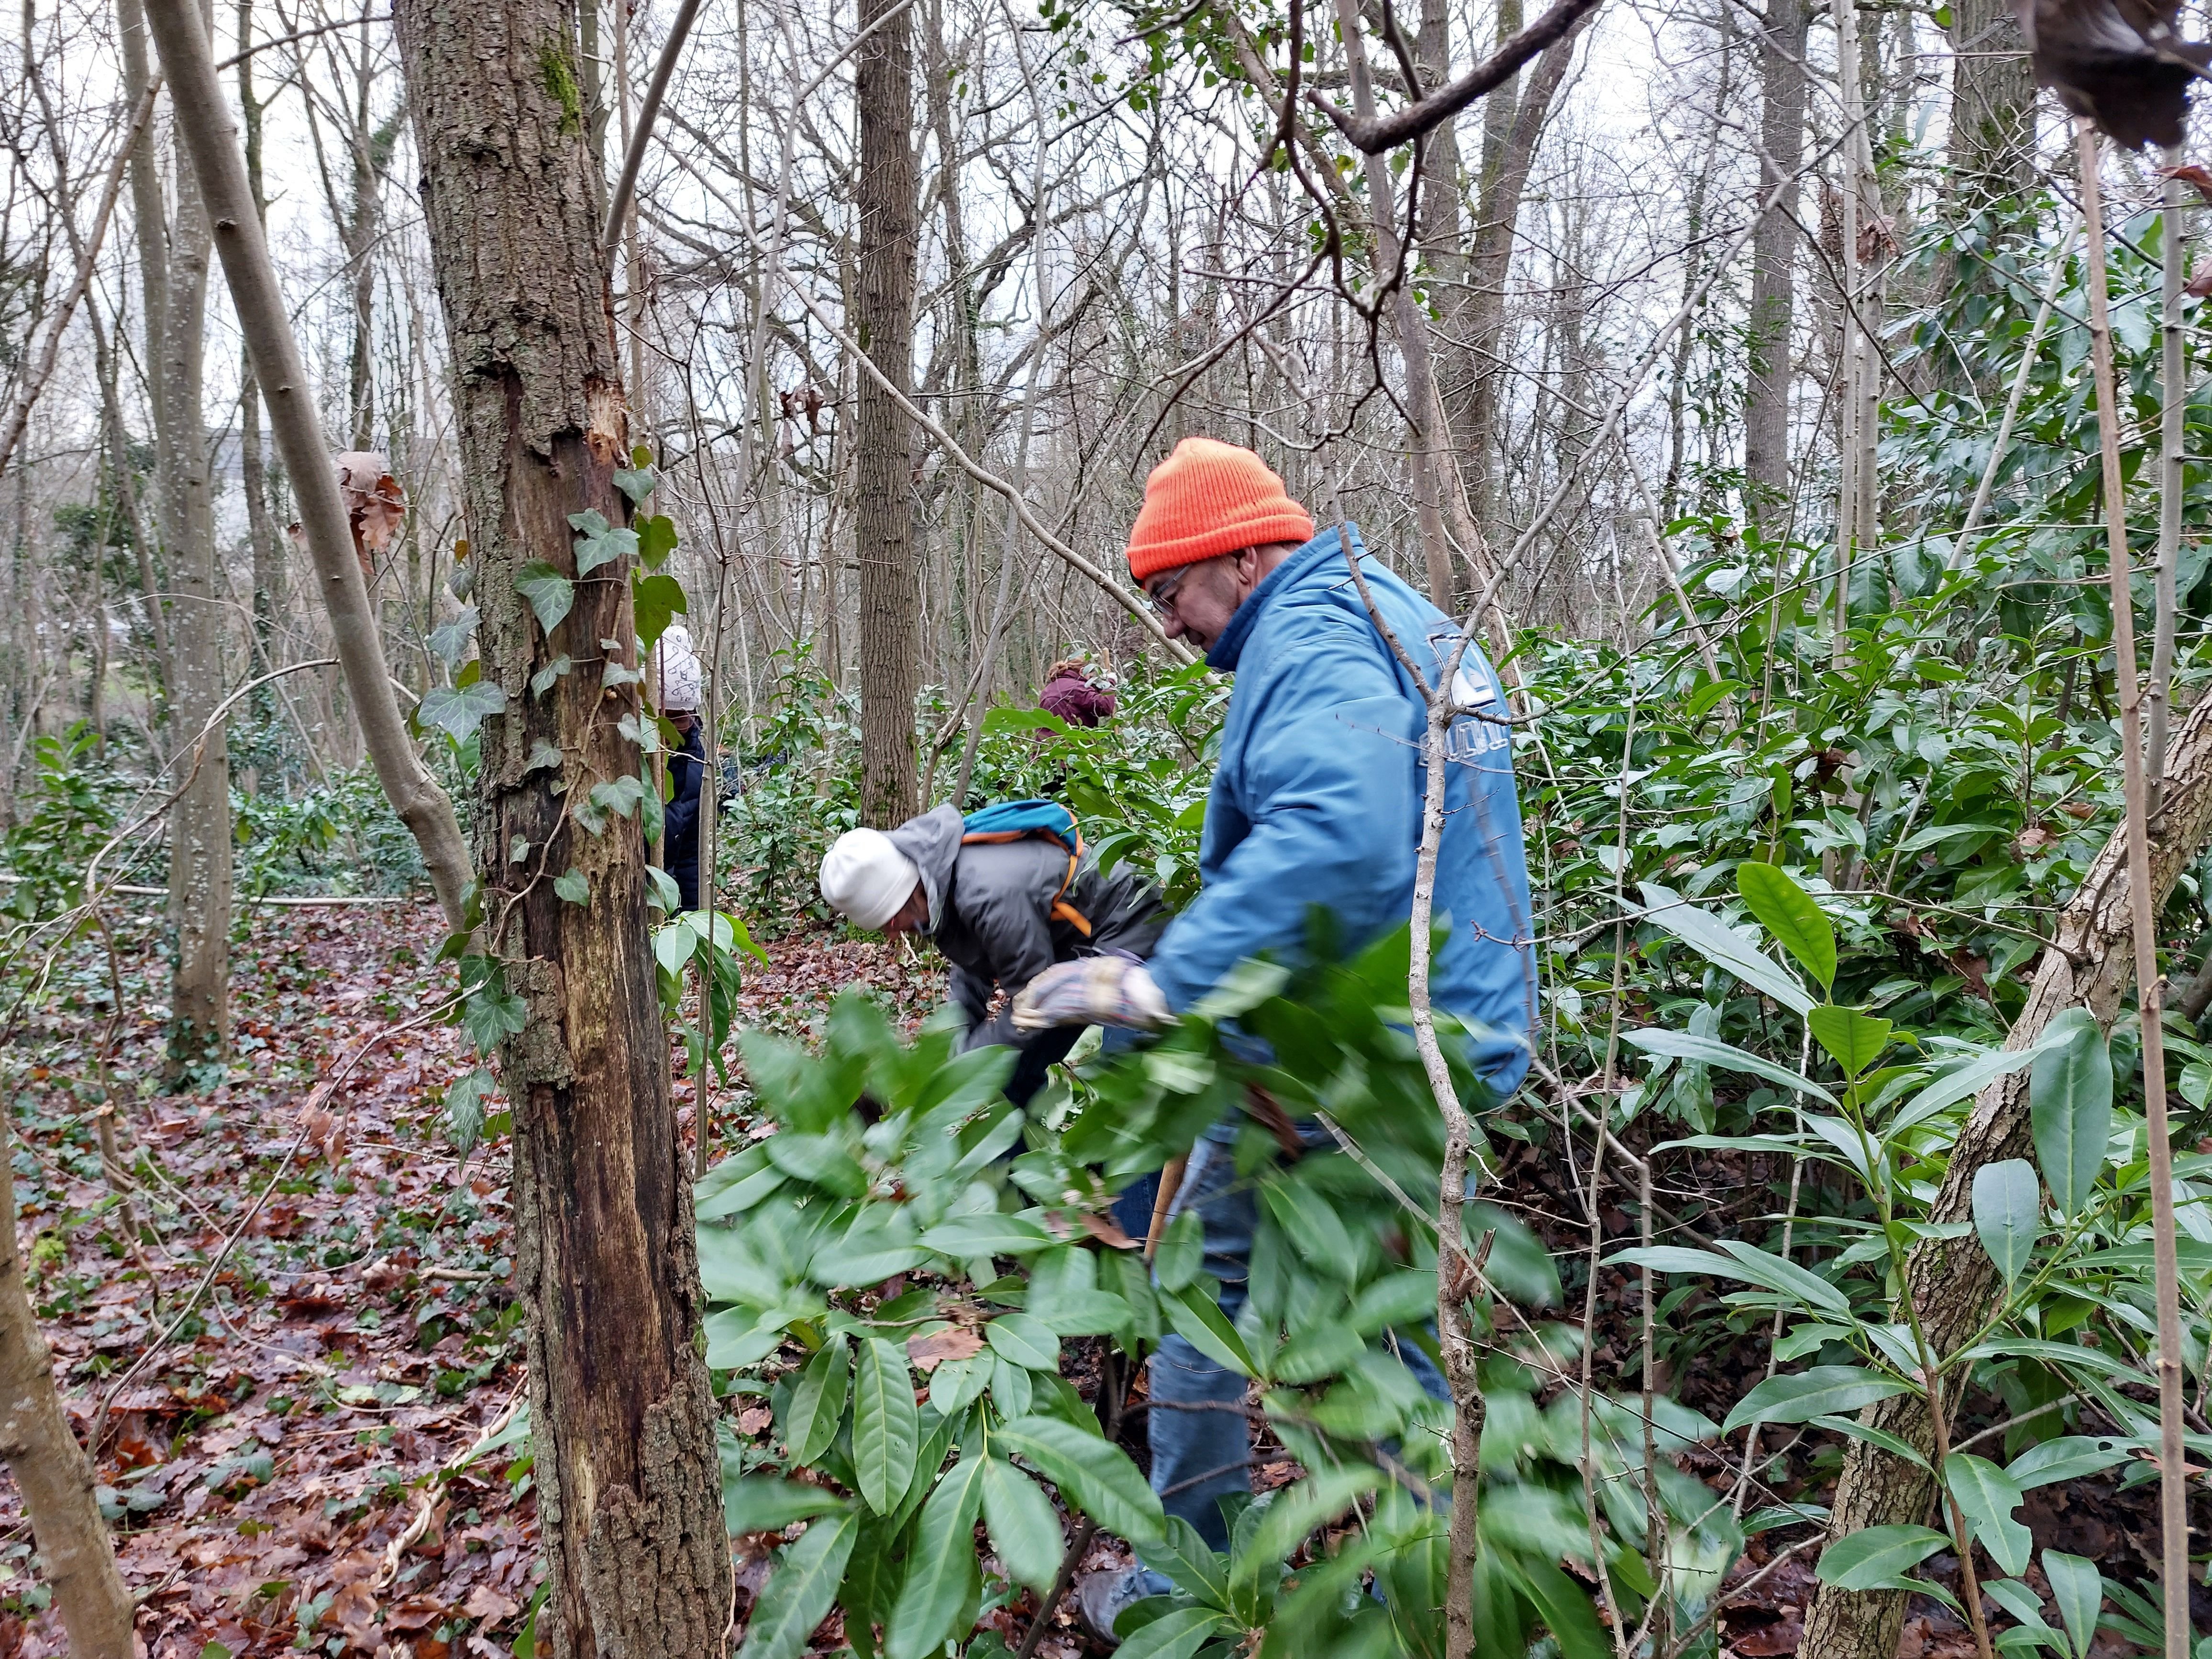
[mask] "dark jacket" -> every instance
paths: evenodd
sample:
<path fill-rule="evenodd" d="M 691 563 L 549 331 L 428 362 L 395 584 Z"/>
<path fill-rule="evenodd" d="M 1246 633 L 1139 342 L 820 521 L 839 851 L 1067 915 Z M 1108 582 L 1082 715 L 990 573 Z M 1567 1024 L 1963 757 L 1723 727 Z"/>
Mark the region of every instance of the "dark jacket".
<path fill-rule="evenodd" d="M 700 797 L 704 762 L 701 731 L 696 721 L 680 749 L 666 757 L 673 789 L 665 808 L 660 848 L 661 866 L 678 883 L 685 912 L 698 909 L 698 866 Z"/>
<path fill-rule="evenodd" d="M 969 1016 L 965 1048 L 992 1043 L 1025 1048 L 1035 1037 L 1014 1030 L 1008 1010 L 988 1016 L 994 993 L 1003 989 L 1009 1000 L 1048 965 L 1110 949 L 1147 958 L 1169 918 L 1157 888 L 1131 870 L 1103 876 L 1087 852 L 1062 896 L 1069 857 L 1055 844 L 1042 838 L 963 845 L 964 824 L 959 810 L 948 803 L 889 831 L 889 839 L 918 866 L 930 907 L 930 932 L 952 967 L 951 996 Z M 1092 925 L 1088 939 L 1071 922 L 1049 915 L 1056 896 L 1061 896 Z"/>

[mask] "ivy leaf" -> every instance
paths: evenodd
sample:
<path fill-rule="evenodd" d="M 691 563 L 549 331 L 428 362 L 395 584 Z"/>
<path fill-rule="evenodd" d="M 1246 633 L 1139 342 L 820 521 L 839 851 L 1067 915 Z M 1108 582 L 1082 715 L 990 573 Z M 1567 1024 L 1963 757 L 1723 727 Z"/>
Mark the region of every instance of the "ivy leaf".
<path fill-rule="evenodd" d="M 664 633 L 675 614 L 688 614 L 688 599 L 680 583 L 672 574 L 663 573 L 647 575 L 632 574 L 634 611 L 637 637 L 641 652 L 650 649 Z"/>
<path fill-rule="evenodd" d="M 515 589 L 529 602 L 542 628 L 549 636 L 574 608 L 574 583 L 544 560 L 526 563 L 515 577 Z"/>
<path fill-rule="evenodd" d="M 560 678 L 568 675 L 573 668 L 573 660 L 568 654 L 562 653 L 533 672 L 529 682 L 530 690 L 533 697 L 540 697 Z"/>
<path fill-rule="evenodd" d="M 659 751 L 660 745 L 660 736 L 658 720 L 649 718 L 641 721 L 637 715 L 625 713 L 616 722 L 619 734 L 637 744 L 642 755 L 650 756 Z"/>
<path fill-rule="evenodd" d="M 459 615 L 432 629 L 427 642 L 429 650 L 450 668 L 457 666 L 466 653 L 470 641 L 480 620 L 480 612 L 475 606 L 467 606 Z"/>
<path fill-rule="evenodd" d="M 416 722 L 422 726 L 434 726 L 447 732 L 457 742 L 465 742 L 488 716 L 501 712 L 506 705 L 506 694 L 500 687 L 478 681 L 461 688 L 434 688 L 424 695 L 416 711 Z"/>
<path fill-rule="evenodd" d="M 448 1137 L 459 1156 L 465 1159 L 477 1145 L 485 1117 L 483 1101 L 495 1088 L 495 1079 L 489 1069 L 480 1065 L 457 1080 L 447 1089 L 445 1103 Z"/>
<path fill-rule="evenodd" d="M 535 741 L 525 768 L 525 773 L 547 769 L 560 770 L 563 764 L 563 756 L 557 746 L 540 738 Z"/>
<path fill-rule="evenodd" d="M 653 492 L 657 473 L 648 462 L 637 467 L 617 470 L 612 476 L 612 481 L 631 501 L 634 507 L 641 503 Z"/>
<path fill-rule="evenodd" d="M 520 835 L 511 837 L 508 857 L 510 863 L 519 864 L 526 860 L 532 844 L 528 837 Z"/>
<path fill-rule="evenodd" d="M 588 904 L 590 895 L 588 881 L 578 870 L 572 866 L 562 875 L 555 878 L 553 884 L 556 895 L 566 902 L 579 905 Z"/>
<path fill-rule="evenodd" d="M 641 805 L 647 795 L 647 790 L 641 780 L 634 776 L 626 776 L 607 782 L 595 784 L 590 792 L 590 799 L 595 805 L 627 818 Z"/>
<path fill-rule="evenodd" d="M 502 980 L 494 975 L 471 991 L 463 1001 L 460 1021 L 480 1054 L 491 1053 L 504 1037 L 520 1032 L 526 1023 L 527 1009 L 522 998 L 506 990 Z"/>
<path fill-rule="evenodd" d="M 641 518 L 635 523 L 640 561 L 649 569 L 657 569 L 678 545 L 678 533 L 673 520 L 665 515 L 653 514 Z"/>
<path fill-rule="evenodd" d="M 579 579 L 589 574 L 592 571 L 637 551 L 638 538 L 634 531 L 611 526 L 604 515 L 594 510 L 568 515 L 569 525 L 580 532 L 573 544 Z"/>

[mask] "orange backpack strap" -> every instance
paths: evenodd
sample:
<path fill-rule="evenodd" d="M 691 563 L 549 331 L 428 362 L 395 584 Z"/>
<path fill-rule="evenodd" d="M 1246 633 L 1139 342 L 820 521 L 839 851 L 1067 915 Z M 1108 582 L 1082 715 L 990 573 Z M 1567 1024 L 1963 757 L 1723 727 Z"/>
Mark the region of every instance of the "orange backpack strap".
<path fill-rule="evenodd" d="M 1067 870 L 1049 909 L 1049 915 L 1071 924 L 1086 940 L 1092 936 L 1092 927 L 1086 917 L 1065 898 L 1079 872 L 1084 846 L 1079 830 L 1075 834 L 1074 846 L 1067 848 L 1069 855 Z M 1065 848 L 1067 844 L 1056 836 L 1048 836 Z"/>

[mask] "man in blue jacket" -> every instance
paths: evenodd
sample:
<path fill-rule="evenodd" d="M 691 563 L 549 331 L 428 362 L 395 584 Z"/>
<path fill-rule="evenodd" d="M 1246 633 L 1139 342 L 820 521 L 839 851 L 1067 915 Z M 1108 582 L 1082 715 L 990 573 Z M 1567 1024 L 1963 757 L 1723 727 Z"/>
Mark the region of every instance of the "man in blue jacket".
<path fill-rule="evenodd" d="M 1240 960 L 1264 954 L 1292 961 L 1304 950 L 1312 903 L 1334 910 L 1346 945 L 1355 950 L 1406 924 L 1411 909 L 1422 816 L 1426 707 L 1418 685 L 1375 624 L 1335 529 L 1321 533 L 1256 453 L 1208 439 L 1186 439 L 1152 474 L 1127 549 L 1130 567 L 1170 634 L 1203 647 L 1210 667 L 1235 675 L 1200 844 L 1201 892 L 1163 935 L 1148 970 L 1168 1010 L 1179 1014 L 1208 995 Z M 1435 915 L 1451 930 L 1433 965 L 1432 1000 L 1474 1030 L 1473 1064 L 1501 1098 L 1516 1090 L 1527 1066 L 1535 989 L 1528 884 L 1504 698 L 1492 665 L 1470 643 L 1452 688 L 1463 714 L 1449 732 L 1445 822 L 1436 875 Z M 1165 1338 L 1151 1366 L 1152 1487 L 1217 1549 L 1227 1543 L 1218 1499 L 1250 1488 L 1243 1382 L 1178 1337 Z M 1211 1131 L 1192 1152 L 1175 1206 L 1200 1212 L 1208 1269 L 1222 1280 L 1224 1311 L 1233 1318 L 1243 1298 L 1255 1212 L 1249 1193 L 1234 1182 L 1234 1122 Z M 1371 559 L 1346 526 L 1370 599 L 1397 641 L 1434 684 L 1460 638 L 1456 624 Z M 1161 1586 L 1138 1571 L 1085 1583 L 1085 1617 L 1107 1638 L 1121 1607 Z M 1078 968 L 1051 969 L 1024 999 L 1032 1019 L 1087 996 Z"/>

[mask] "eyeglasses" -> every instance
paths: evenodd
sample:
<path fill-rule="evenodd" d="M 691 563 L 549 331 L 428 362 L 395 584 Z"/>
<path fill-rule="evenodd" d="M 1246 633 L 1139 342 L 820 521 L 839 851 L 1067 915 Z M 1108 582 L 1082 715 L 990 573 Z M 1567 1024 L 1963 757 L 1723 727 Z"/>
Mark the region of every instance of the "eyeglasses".
<path fill-rule="evenodd" d="M 1175 612 L 1175 596 L 1192 567 L 1184 565 L 1159 586 L 1145 589 L 1146 602 L 1156 616 L 1164 620 Z"/>

